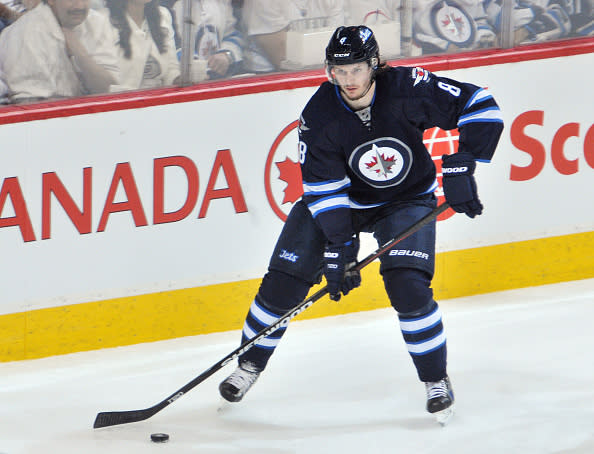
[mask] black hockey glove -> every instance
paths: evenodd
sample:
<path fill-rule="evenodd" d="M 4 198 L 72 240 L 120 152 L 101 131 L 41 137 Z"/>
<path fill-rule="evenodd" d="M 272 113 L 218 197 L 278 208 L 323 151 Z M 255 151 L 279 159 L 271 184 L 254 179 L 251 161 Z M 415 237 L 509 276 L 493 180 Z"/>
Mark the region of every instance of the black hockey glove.
<path fill-rule="evenodd" d="M 464 152 L 461 152 L 450 155 L 442 155 L 442 180 L 445 199 L 456 212 L 463 213 L 472 218 L 482 213 L 483 206 L 479 199 L 475 180 L 473 175 L 476 165 L 474 158 L 470 153 Z"/>
<path fill-rule="evenodd" d="M 360 271 L 347 271 L 348 268 L 356 263 L 359 246 L 359 238 L 355 236 L 352 240 L 343 245 L 328 245 L 325 250 L 324 257 L 324 272 L 327 282 L 328 291 L 331 299 L 335 301 L 339 301 L 341 297 L 341 291 L 345 296 L 353 289 L 360 286 L 361 282 Z"/>

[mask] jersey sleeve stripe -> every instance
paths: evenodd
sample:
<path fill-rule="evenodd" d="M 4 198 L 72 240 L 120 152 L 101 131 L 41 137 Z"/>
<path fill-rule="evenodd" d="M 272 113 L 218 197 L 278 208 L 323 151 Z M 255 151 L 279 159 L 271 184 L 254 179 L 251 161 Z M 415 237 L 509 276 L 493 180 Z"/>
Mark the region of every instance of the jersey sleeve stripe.
<path fill-rule="evenodd" d="M 317 196 L 335 193 L 345 189 L 351 186 L 350 178 L 346 177 L 341 180 L 335 180 L 316 183 L 303 182 L 303 190 L 305 196 Z"/>
<path fill-rule="evenodd" d="M 428 194 L 433 192 L 437 189 L 439 185 L 437 180 L 436 178 L 428 189 L 418 194 L 419 195 L 423 195 Z"/>
<path fill-rule="evenodd" d="M 484 101 L 488 99 L 493 99 L 493 97 L 489 91 L 485 89 L 481 88 L 474 93 L 468 101 L 463 110 L 465 111 L 475 104 Z"/>
<path fill-rule="evenodd" d="M 345 194 L 341 194 L 333 196 L 327 197 L 318 200 L 307 205 L 314 218 L 318 216 L 320 213 L 341 208 L 350 208 L 349 197 Z"/>
<path fill-rule="evenodd" d="M 488 108 L 477 111 L 466 115 L 462 115 L 459 119 L 457 126 L 459 127 L 472 122 L 499 122 L 503 123 L 503 120 L 500 109 L 494 106 Z"/>
<path fill-rule="evenodd" d="M 372 204 L 363 204 L 350 199 L 350 207 L 353 209 L 363 209 L 374 208 L 385 204 L 388 202 L 383 202 Z"/>

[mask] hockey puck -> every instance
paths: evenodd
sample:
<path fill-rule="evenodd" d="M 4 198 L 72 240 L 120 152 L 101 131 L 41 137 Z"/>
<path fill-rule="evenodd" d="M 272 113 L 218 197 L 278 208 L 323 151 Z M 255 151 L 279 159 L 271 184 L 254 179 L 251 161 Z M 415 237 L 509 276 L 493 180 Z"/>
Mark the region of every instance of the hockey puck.
<path fill-rule="evenodd" d="M 165 433 L 154 433 L 152 434 L 151 435 L 151 441 L 158 443 L 163 443 L 168 441 L 169 439 L 169 435 Z"/>

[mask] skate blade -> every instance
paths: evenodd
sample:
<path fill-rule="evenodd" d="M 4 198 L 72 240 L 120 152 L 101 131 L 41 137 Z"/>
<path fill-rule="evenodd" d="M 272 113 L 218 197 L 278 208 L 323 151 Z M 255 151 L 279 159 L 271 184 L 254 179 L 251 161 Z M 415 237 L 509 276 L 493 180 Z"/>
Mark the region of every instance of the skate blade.
<path fill-rule="evenodd" d="M 219 406 L 218 404 L 217 411 L 219 413 L 225 413 L 229 411 L 231 407 L 231 402 L 228 401 L 222 397 L 220 397 Z"/>
<path fill-rule="evenodd" d="M 453 405 L 441 411 L 434 413 L 434 415 L 437 421 L 442 427 L 447 425 L 454 413 L 454 407 Z"/>

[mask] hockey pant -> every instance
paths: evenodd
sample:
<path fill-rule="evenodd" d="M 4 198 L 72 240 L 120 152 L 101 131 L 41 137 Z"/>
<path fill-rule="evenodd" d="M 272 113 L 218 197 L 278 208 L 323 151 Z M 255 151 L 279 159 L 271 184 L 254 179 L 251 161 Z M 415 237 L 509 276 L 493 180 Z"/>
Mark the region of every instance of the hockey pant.
<path fill-rule="evenodd" d="M 446 376 L 446 341 L 439 308 L 433 297 L 430 285 L 433 276 L 435 248 L 435 223 L 430 223 L 414 234 L 400 242 L 380 257 L 380 272 L 383 277 L 385 289 L 392 305 L 398 313 L 402 334 L 421 381 L 436 381 Z M 274 323 L 287 312 L 305 299 L 311 287 L 321 280 L 325 238 L 321 230 L 314 221 L 307 207 L 300 201 L 295 204 L 287 219 L 276 245 L 266 274 L 246 317 L 242 334 L 242 343 L 252 338 L 261 330 Z M 358 230 L 373 233 L 378 243 L 383 245 L 436 207 L 434 197 L 429 197 L 377 210 L 353 210 L 354 223 Z M 258 341 L 251 349 L 240 356 L 240 362 L 251 361 L 259 368 L 264 369 L 287 328 L 283 327 Z"/>

